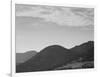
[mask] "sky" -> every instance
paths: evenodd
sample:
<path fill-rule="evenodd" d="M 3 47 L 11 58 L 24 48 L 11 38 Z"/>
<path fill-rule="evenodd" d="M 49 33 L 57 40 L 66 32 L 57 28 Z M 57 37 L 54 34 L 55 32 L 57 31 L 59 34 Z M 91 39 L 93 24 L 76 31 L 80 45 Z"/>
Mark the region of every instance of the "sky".
<path fill-rule="evenodd" d="M 16 37 L 16 52 L 19 53 L 23 53 L 31 50 L 35 50 L 35 51 L 39 52 L 44 48 L 51 45 L 60 45 L 65 47 L 68 48 L 68 49 L 81 44 L 88 41 L 93 41 L 94 39 L 94 9 L 92 8 L 84 8 L 76 7 L 54 6 L 40 5 L 36 5 L 20 4 L 16 4 L 15 9 L 15 19 Z"/>

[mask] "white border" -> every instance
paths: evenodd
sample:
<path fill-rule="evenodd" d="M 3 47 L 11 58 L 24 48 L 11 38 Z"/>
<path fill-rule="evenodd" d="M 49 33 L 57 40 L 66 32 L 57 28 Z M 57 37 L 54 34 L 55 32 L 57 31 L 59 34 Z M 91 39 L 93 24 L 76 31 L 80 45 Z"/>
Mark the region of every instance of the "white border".
<path fill-rule="evenodd" d="M 11 61 L 12 62 L 11 65 L 12 65 L 11 70 L 11 75 L 14 76 L 15 74 L 15 3 L 13 2 L 11 2 L 11 12 L 12 10 L 11 22 L 12 28 L 11 26 L 12 32 L 11 33 L 12 37 L 11 40 L 12 38 L 11 47 L 12 45 L 12 49 L 11 56 L 12 54 Z"/>
<path fill-rule="evenodd" d="M 66 7 L 64 6 L 69 7 L 78 7 L 91 8 L 95 8 L 95 5 L 90 5 L 84 4 L 86 5 L 80 4 L 71 4 L 67 2 L 60 2 L 58 1 L 57 3 L 57 0 L 55 0 L 52 2 L 53 1 L 49 2 L 51 1 L 48 2 L 48 0 L 47 1 L 43 0 L 44 1 L 36 0 L 13 0 L 12 3 L 20 4 L 24 4 L 35 5 L 43 5 L 56 6 L 62 6 Z"/>
<path fill-rule="evenodd" d="M 85 77 L 86 76 L 90 73 L 92 72 L 92 73 L 96 72 L 96 68 L 94 69 L 84 69 L 72 70 L 68 70 L 56 71 L 52 71 L 46 72 L 48 71 L 44 72 L 37 72 L 23 73 L 15 73 L 15 4 L 24 4 L 39 5 L 43 5 L 58 6 L 62 6 L 66 7 L 64 6 L 69 7 L 79 7 L 90 8 L 94 8 L 95 10 L 95 6 L 93 5 L 88 5 L 74 4 L 70 5 L 72 4 L 68 4 L 64 2 L 61 3 L 57 2 L 59 3 L 55 2 L 51 3 L 53 2 L 43 2 L 39 1 L 27 0 L 22 1 L 24 0 L 13 0 L 12 3 L 12 72 L 11 72 L 13 77 L 17 77 L 15 76 L 20 77 L 32 77 L 30 76 L 39 77 L 47 77 L 49 74 L 49 77 L 56 75 L 57 75 L 57 77 L 59 76 L 60 77 L 63 75 L 70 77 L 71 76 L 73 75 L 71 74 L 75 74 L 77 76 L 81 77 L 81 76 L 83 73 Z M 66 74 L 67 72 L 67 75 Z"/>

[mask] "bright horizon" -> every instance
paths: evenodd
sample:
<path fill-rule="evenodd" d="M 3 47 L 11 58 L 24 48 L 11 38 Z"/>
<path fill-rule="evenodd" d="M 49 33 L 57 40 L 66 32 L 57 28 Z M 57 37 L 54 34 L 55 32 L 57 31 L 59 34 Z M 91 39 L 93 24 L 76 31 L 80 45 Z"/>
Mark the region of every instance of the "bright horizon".
<path fill-rule="evenodd" d="M 15 22 L 16 30 L 16 52 L 18 53 L 22 53 L 27 51 L 34 50 L 38 52 L 42 49 L 50 45 L 55 45 L 55 44 L 63 46 L 67 48 L 71 48 L 77 45 L 79 45 L 85 42 L 89 41 L 93 41 L 94 39 L 94 18 L 93 20 L 94 13 L 94 9 L 92 8 L 84 8 L 66 7 L 49 6 L 37 5 L 30 5 L 16 4 L 16 18 Z"/>

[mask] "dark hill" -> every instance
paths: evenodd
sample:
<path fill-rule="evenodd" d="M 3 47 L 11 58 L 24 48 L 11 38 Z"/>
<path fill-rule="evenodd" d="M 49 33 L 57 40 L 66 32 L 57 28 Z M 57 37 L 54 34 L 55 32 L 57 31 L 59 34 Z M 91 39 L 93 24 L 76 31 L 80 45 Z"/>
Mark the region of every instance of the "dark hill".
<path fill-rule="evenodd" d="M 77 46 L 69 50 L 61 46 L 57 45 L 55 45 L 49 46 L 40 51 L 37 55 L 33 57 L 24 63 L 21 64 L 17 66 L 16 71 L 17 72 L 28 72 L 39 71 L 43 71 L 52 70 L 58 67 L 62 66 L 71 62 L 78 59 L 79 58 L 81 57 L 92 58 L 90 57 L 94 58 L 94 43 L 91 41 L 88 42 L 83 44 L 79 46 Z"/>
<path fill-rule="evenodd" d="M 70 52 L 74 54 L 75 57 L 76 55 L 77 59 L 75 59 L 68 63 L 67 61 L 66 64 L 61 66 L 62 67 L 57 67 L 56 70 L 60 70 L 69 69 L 78 69 L 82 68 L 80 69 L 85 68 L 94 68 L 94 42 L 93 41 L 89 41 L 85 43 L 78 46 L 76 46 L 71 49 L 70 48 Z"/>
<path fill-rule="evenodd" d="M 70 58 L 68 57 L 73 58 L 69 56 L 72 54 L 69 53 L 70 51 L 63 47 L 58 45 L 52 45 L 54 46 L 49 46 L 44 49 L 33 58 L 32 58 L 26 62 L 18 66 L 17 65 L 17 70 L 15 71 L 20 72 L 25 72 L 36 71 L 51 70 L 62 65 L 66 63 L 66 61 L 70 61 L 69 60 L 68 58 Z"/>
<path fill-rule="evenodd" d="M 82 44 L 71 49 L 70 50 L 77 56 L 85 58 L 83 59 L 88 61 L 89 60 L 94 60 L 94 42 L 93 41 L 89 41 L 87 42 Z"/>

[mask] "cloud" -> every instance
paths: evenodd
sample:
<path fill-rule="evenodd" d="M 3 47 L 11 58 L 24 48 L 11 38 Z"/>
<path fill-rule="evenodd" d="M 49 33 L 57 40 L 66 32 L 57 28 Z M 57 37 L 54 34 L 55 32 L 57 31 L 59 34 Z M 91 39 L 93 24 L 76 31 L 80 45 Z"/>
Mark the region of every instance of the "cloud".
<path fill-rule="evenodd" d="M 53 6 L 37 5 L 18 5 L 17 3 L 16 8 L 16 16 L 21 16 L 32 17 L 36 17 L 44 19 L 45 22 L 52 22 L 57 24 L 61 26 L 76 26 L 74 27 L 81 26 L 89 26 L 94 25 L 94 17 L 93 19 L 94 15 L 93 8 L 85 8 L 65 7 Z"/>

